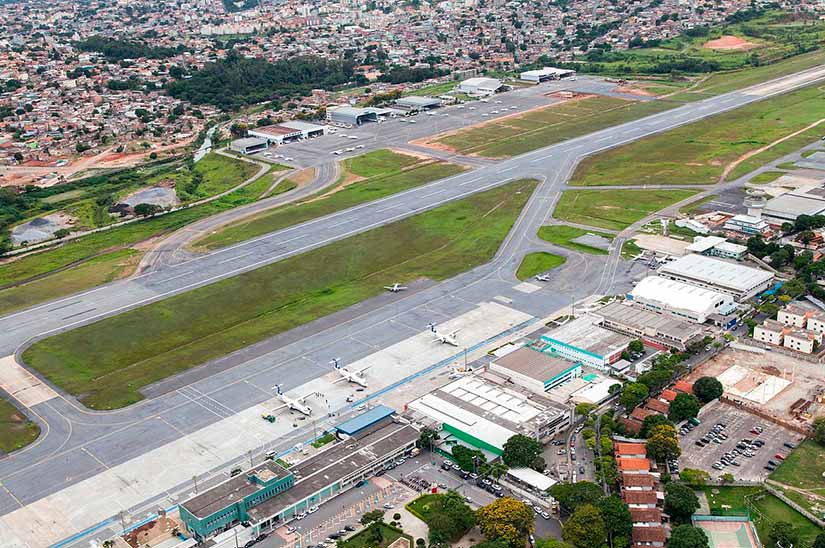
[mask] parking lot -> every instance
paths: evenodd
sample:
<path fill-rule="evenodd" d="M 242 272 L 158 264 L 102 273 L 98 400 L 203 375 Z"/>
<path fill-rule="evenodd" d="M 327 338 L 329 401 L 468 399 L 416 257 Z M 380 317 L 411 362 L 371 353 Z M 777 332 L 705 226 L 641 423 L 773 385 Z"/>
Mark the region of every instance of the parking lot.
<path fill-rule="evenodd" d="M 790 452 L 789 448 L 783 445 L 786 441 L 795 445 L 799 442 L 799 435 L 778 425 L 761 419 L 744 411 L 717 402 L 712 409 L 702 410 L 701 424 L 685 435 L 679 435 L 682 454 L 678 461 L 680 470 L 687 468 L 704 470 L 710 474 L 712 478 L 719 478 L 722 474 L 730 473 L 739 481 L 763 481 L 770 473 L 765 467 L 770 459 L 777 463 L 781 461 L 776 455 L 786 456 Z M 739 466 L 727 465 L 718 470 L 713 468 L 714 463 L 718 463 L 724 454 L 734 450 L 743 439 L 764 441 L 763 447 L 752 447 L 753 456 L 737 455 L 734 460 Z M 696 442 L 709 433 L 716 424 L 726 425 L 720 432 L 727 436 L 727 440 L 719 439 L 720 443 L 712 441 L 703 447 L 696 446 Z M 758 434 L 752 431 L 756 427 L 760 427 L 764 430 Z"/>

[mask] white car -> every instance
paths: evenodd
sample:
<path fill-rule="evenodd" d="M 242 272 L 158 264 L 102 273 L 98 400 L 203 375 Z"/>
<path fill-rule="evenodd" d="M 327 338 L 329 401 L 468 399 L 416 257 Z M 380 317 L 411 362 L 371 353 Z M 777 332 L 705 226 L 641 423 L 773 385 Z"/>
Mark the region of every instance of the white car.
<path fill-rule="evenodd" d="M 351 135 L 346 138 L 353 140 L 359 139 L 358 138 L 358 137 L 354 135 Z"/>
<path fill-rule="evenodd" d="M 309 508 L 308 508 L 307 512 L 310 514 L 317 512 L 319 508 L 318 508 L 317 504 L 316 506 L 312 506 Z"/>
<path fill-rule="evenodd" d="M 292 161 L 295 159 L 291 157 L 285 157 L 284 160 L 287 161 Z"/>
<path fill-rule="evenodd" d="M 469 110 L 476 110 L 476 107 L 469 107 Z"/>
<path fill-rule="evenodd" d="M 382 506 L 386 509 L 394 509 L 394 505 L 390 503 L 386 503 Z"/>
<path fill-rule="evenodd" d="M 355 150 L 355 148 L 353 147 L 349 147 L 344 150 L 347 152 L 351 152 Z"/>
<path fill-rule="evenodd" d="M 332 154 L 337 155 L 341 155 L 342 153 L 342 151 L 340 150 L 335 150 L 337 151 L 333 151 Z"/>
<path fill-rule="evenodd" d="M 415 120 L 411 119 L 409 121 L 410 124 L 415 124 L 416 122 Z"/>
<path fill-rule="evenodd" d="M 355 146 L 356 149 L 363 149 L 364 147 L 365 146 L 360 144 Z"/>

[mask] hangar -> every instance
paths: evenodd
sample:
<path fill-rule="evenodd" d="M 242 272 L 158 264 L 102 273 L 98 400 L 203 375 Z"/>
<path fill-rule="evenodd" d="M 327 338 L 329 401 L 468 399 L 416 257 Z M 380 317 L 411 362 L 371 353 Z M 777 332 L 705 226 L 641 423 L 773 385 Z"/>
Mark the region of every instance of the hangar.
<path fill-rule="evenodd" d="M 442 104 L 442 100 L 438 98 L 422 96 L 409 96 L 396 99 L 395 104 L 399 107 L 411 111 L 418 111 L 429 110 L 440 107 Z"/>
<path fill-rule="evenodd" d="M 672 315 L 696 323 L 704 323 L 711 314 L 727 315 L 735 309 L 736 305 L 730 295 L 674 280 L 658 276 L 648 276 L 640 281 L 628 296 L 628 299 L 639 306 L 656 313 Z"/>
<path fill-rule="evenodd" d="M 326 126 L 319 125 L 301 121 L 289 121 L 284 123 L 255 128 L 248 130 L 248 134 L 254 137 L 267 140 L 268 144 L 275 144 L 280 145 L 297 140 L 301 140 L 324 135 L 326 132 Z"/>
<path fill-rule="evenodd" d="M 759 269 L 708 257 L 703 255 L 689 254 L 661 267 L 657 273 L 661 276 L 730 295 L 737 301 L 744 301 L 769 288 L 774 278 L 774 274 Z"/>
<path fill-rule="evenodd" d="M 689 342 L 703 335 L 702 327 L 676 318 L 663 315 L 618 302 L 613 302 L 593 312 L 593 316 L 599 317 L 602 327 L 638 338 L 653 346 L 664 348 L 676 348 L 683 351 Z"/>
<path fill-rule="evenodd" d="M 507 354 L 493 362 L 489 365 L 490 371 L 501 375 L 508 380 L 533 392 L 541 395 L 581 375 L 582 368 L 580 363 L 569 361 L 525 346 Z"/>
<path fill-rule="evenodd" d="M 480 96 L 491 95 L 503 91 L 505 87 L 500 80 L 492 78 L 477 77 L 465 80 L 460 83 L 458 87 L 458 91 L 470 95 Z"/>
<path fill-rule="evenodd" d="M 243 155 L 253 154 L 262 150 L 266 150 L 269 146 L 269 140 L 256 137 L 248 137 L 235 140 L 230 144 L 230 149 Z"/>
<path fill-rule="evenodd" d="M 375 110 L 348 106 L 337 106 L 327 108 L 327 120 L 332 123 L 342 125 L 357 126 L 367 122 L 378 122 L 378 114 Z"/>
<path fill-rule="evenodd" d="M 528 82 L 539 83 L 552 80 L 557 80 L 575 76 L 577 71 L 570 69 L 563 69 L 551 67 L 545 67 L 541 69 L 527 71 L 520 73 L 520 80 Z"/>
<path fill-rule="evenodd" d="M 568 322 L 564 325 L 541 336 L 541 341 L 545 343 L 544 352 L 553 352 L 572 361 L 576 361 L 603 371 L 608 369 L 609 364 L 618 361 L 632 339 L 624 334 L 615 333 L 599 326 L 597 317 L 583 316 Z"/>

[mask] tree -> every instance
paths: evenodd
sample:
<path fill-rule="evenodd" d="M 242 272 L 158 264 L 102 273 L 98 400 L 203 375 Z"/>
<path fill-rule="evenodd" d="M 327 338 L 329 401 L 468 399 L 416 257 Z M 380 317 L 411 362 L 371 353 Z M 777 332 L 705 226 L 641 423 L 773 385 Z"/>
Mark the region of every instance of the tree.
<path fill-rule="evenodd" d="M 480 450 L 473 450 L 461 445 L 454 445 L 451 452 L 456 463 L 461 469 L 472 473 L 475 470 L 481 465 L 486 463 L 486 457 Z"/>
<path fill-rule="evenodd" d="M 15 152 L 13 156 L 14 160 L 18 162 L 22 162 L 24 158 L 23 154 L 20 152 Z"/>
<path fill-rule="evenodd" d="M 577 404 L 574 409 L 577 416 L 587 416 L 598 407 L 594 404 L 582 402 Z"/>
<path fill-rule="evenodd" d="M 419 447 L 423 449 L 431 449 L 433 443 L 439 439 L 438 433 L 434 429 L 426 427 L 421 430 L 419 438 Z"/>
<path fill-rule="evenodd" d="M 643 437 L 647 438 L 653 428 L 659 425 L 669 425 L 673 426 L 673 424 L 668 418 L 663 415 L 656 414 L 645 417 L 640 434 Z"/>
<path fill-rule="evenodd" d="M 697 496 L 691 488 L 683 483 L 679 482 L 671 482 L 666 487 L 666 493 L 664 501 L 664 509 L 671 517 L 675 523 L 687 523 L 693 514 L 699 507 L 699 502 Z"/>
<path fill-rule="evenodd" d="M 142 217 L 148 217 L 153 215 L 157 213 L 162 210 L 162 207 L 156 204 L 140 203 L 135 205 L 133 209 L 136 215 Z"/>
<path fill-rule="evenodd" d="M 813 436 L 815 441 L 821 445 L 825 445 L 825 416 L 815 418 L 813 425 Z"/>
<path fill-rule="evenodd" d="M 532 465 L 534 460 L 541 455 L 542 449 L 541 444 L 531 437 L 521 434 L 517 434 L 510 437 L 505 443 L 503 447 L 502 459 L 505 464 L 510 467 L 528 467 Z"/>
<path fill-rule="evenodd" d="M 614 548 L 615 546 L 615 539 L 619 538 L 630 539 L 633 525 L 632 518 L 628 507 L 618 496 L 604 496 L 598 501 L 597 506 L 604 521 L 607 533 L 614 539 Z"/>
<path fill-rule="evenodd" d="M 690 418 L 696 417 L 701 406 L 699 400 L 694 395 L 683 393 L 679 393 L 670 405 L 669 418 L 674 421 L 677 422 Z"/>
<path fill-rule="evenodd" d="M 572 545 L 558 539 L 551 537 L 536 539 L 535 544 L 534 543 L 535 548 L 574 548 Z"/>
<path fill-rule="evenodd" d="M 640 404 L 649 394 L 649 390 L 647 386 L 637 382 L 626 384 L 619 398 L 619 402 L 628 412 Z"/>
<path fill-rule="evenodd" d="M 507 466 L 500 462 L 494 462 L 491 466 L 489 475 L 493 477 L 494 479 L 499 480 L 507 471 Z"/>
<path fill-rule="evenodd" d="M 578 508 L 564 525 L 562 531 L 562 536 L 564 540 L 577 548 L 600 548 L 606 545 L 607 541 L 607 530 L 604 519 L 599 509 L 590 504 L 585 504 Z"/>
<path fill-rule="evenodd" d="M 668 543 L 669 548 L 709 548 L 709 540 L 704 530 L 689 524 L 685 524 L 676 527 L 672 530 L 670 539 Z"/>
<path fill-rule="evenodd" d="M 681 453 L 675 427 L 665 424 L 660 424 L 652 429 L 646 443 L 647 450 L 647 454 L 658 461 L 663 461 L 674 458 L 678 458 Z"/>
<path fill-rule="evenodd" d="M 375 509 L 377 510 L 370 511 L 363 514 L 359 522 L 363 525 L 367 525 L 373 522 L 379 522 L 383 520 L 384 511 L 379 509 Z"/>
<path fill-rule="evenodd" d="M 818 534 L 814 541 L 812 545 L 812 548 L 825 548 L 825 532 L 823 532 Z"/>
<path fill-rule="evenodd" d="M 693 394 L 703 403 L 707 403 L 718 398 L 722 395 L 724 388 L 720 381 L 713 377 L 709 377 L 705 376 L 698 379 L 693 386 Z"/>
<path fill-rule="evenodd" d="M 710 480 L 710 474 L 703 470 L 684 468 L 679 474 L 681 480 L 685 483 L 689 485 L 699 486 L 704 485 Z"/>
<path fill-rule="evenodd" d="M 769 530 L 768 537 L 771 544 L 777 548 L 790 548 L 793 544 L 794 548 L 799 547 L 800 537 L 799 531 L 791 523 L 783 521 L 777 521 L 772 524 Z"/>
<path fill-rule="evenodd" d="M 533 510 L 524 503 L 508 497 L 503 497 L 486 506 L 479 509 L 476 514 L 478 527 L 488 540 L 500 539 L 504 541 L 512 548 L 519 548 L 523 547 L 528 536 L 533 533 L 535 517 Z"/>
<path fill-rule="evenodd" d="M 586 504 L 595 505 L 600 498 L 605 495 L 602 489 L 599 485 L 586 481 L 580 481 L 576 483 L 558 483 L 552 486 L 549 490 L 550 495 L 558 501 L 560 505 L 570 512 L 574 512 L 579 506 Z"/>
<path fill-rule="evenodd" d="M 634 353 L 640 353 L 644 351 L 644 345 L 642 341 L 637 339 L 630 342 L 627 348 L 629 352 Z"/>

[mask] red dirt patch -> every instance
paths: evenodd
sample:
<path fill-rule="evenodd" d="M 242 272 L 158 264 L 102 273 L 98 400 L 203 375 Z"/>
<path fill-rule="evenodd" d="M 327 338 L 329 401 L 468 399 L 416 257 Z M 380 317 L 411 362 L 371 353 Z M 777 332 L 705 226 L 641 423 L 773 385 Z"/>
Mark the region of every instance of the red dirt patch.
<path fill-rule="evenodd" d="M 702 46 L 708 49 L 721 50 L 744 51 L 758 47 L 758 45 L 738 37 L 729 35 L 725 35 L 717 39 L 708 41 Z"/>

